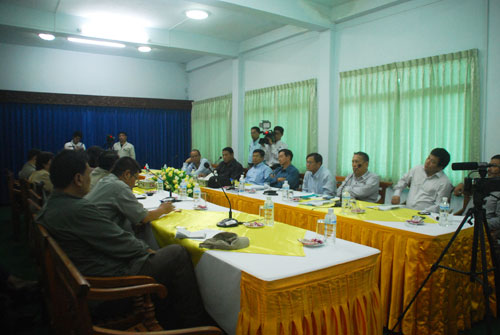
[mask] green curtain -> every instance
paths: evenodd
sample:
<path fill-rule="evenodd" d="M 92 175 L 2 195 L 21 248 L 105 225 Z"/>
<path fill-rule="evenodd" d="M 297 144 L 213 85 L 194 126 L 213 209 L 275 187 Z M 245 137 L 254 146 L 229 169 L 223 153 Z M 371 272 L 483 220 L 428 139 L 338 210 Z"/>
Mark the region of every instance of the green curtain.
<path fill-rule="evenodd" d="M 245 162 L 248 155 L 248 148 L 251 140 L 250 133 L 251 126 L 258 126 L 260 121 L 265 120 L 271 121 L 273 127 L 279 125 L 283 127 L 285 131 L 282 140 L 288 144 L 288 148 L 293 152 L 294 156 L 292 163 L 299 171 L 304 172 L 306 156 L 309 153 L 317 151 L 318 136 L 317 129 L 317 79 L 312 79 L 304 81 L 291 83 L 282 85 L 249 91 L 245 93 L 245 105 L 244 109 L 245 131 Z"/>
<path fill-rule="evenodd" d="M 221 152 L 224 147 L 231 146 L 232 139 L 231 134 L 232 106 L 232 94 L 194 102 L 191 113 L 192 144 L 193 148 L 200 150 L 202 157 L 206 158 L 213 163 L 221 156 Z"/>
<path fill-rule="evenodd" d="M 370 156 L 370 170 L 380 175 L 382 179 L 395 182 L 413 166 L 424 163 L 425 159 L 431 150 L 436 147 L 446 148 L 450 153 L 452 162 L 469 161 L 478 161 L 480 156 L 479 113 L 478 50 L 470 50 L 341 73 L 339 96 L 339 133 L 337 167 L 337 174 L 346 175 L 352 171 L 351 160 L 354 151 L 366 151 Z M 454 184 L 461 182 L 466 172 L 452 171 L 451 164 L 444 170 Z"/>

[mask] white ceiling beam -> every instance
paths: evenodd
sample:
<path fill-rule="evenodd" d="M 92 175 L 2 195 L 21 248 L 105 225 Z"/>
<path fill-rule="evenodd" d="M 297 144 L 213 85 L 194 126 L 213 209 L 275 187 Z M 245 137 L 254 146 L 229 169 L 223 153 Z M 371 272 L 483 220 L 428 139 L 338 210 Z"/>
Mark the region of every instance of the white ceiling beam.
<path fill-rule="evenodd" d="M 305 28 L 294 26 L 287 25 L 281 28 L 276 29 L 267 33 L 265 33 L 255 37 L 242 42 L 240 44 L 239 52 L 243 53 L 263 47 L 298 35 L 303 34 L 309 31 Z"/>
<path fill-rule="evenodd" d="M 191 72 L 198 69 L 217 63 L 226 59 L 224 58 L 212 56 L 205 56 L 196 59 L 187 63 L 186 64 L 186 72 Z"/>
<path fill-rule="evenodd" d="M 331 17 L 332 21 L 336 24 L 340 23 L 362 16 L 393 6 L 406 2 L 410 1 L 412 0 L 357 0 L 349 2 L 336 6 L 331 10 Z"/>

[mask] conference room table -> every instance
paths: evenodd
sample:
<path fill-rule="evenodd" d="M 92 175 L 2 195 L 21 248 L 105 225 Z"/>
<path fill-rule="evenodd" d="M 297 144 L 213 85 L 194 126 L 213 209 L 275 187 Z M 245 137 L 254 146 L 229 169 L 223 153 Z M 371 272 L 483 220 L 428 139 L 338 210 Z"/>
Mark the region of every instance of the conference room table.
<path fill-rule="evenodd" d="M 232 228 L 218 228 L 215 223 L 228 216 L 227 208 L 208 203 L 206 212 L 193 210 L 193 200 L 189 200 L 174 203 L 181 212 L 172 212 L 152 222 L 154 232 L 160 246 L 175 243 L 185 246 L 192 256 L 196 274 L 205 307 L 217 323 L 229 334 L 382 334 L 382 324 L 377 274 L 378 250 L 338 238 L 335 244 L 312 248 L 306 248 L 296 239 L 316 237 L 316 233 L 278 222 L 271 227 L 249 228 L 243 225 Z M 174 237 L 180 229 L 192 232 L 205 232 L 207 238 L 220 231 L 230 231 L 249 238 L 250 247 L 238 250 L 208 250 L 199 247 L 200 240 Z M 163 191 L 140 201 L 146 209 L 156 208 L 167 194 Z M 241 221 L 260 220 L 257 216 L 241 212 L 233 212 L 234 217 Z"/>
<path fill-rule="evenodd" d="M 431 217 L 427 218 L 425 224 L 421 226 L 409 225 L 405 222 L 418 212 L 404 207 L 387 211 L 367 208 L 371 204 L 359 202 L 361 208 L 365 210 L 365 214 L 342 213 L 341 208 L 334 208 L 337 215 L 337 237 L 346 240 L 379 249 L 381 253 L 377 266 L 377 275 L 380 291 L 384 326 L 391 330 L 397 323 L 398 318 L 414 295 L 457 228 L 462 217 L 451 217 L 452 223 L 451 227 L 441 227 Z M 401 331 L 405 334 L 456 334 L 461 330 L 470 328 L 472 323 L 483 319 L 485 314 L 485 301 L 480 284 L 470 282 L 469 277 L 439 268 L 430 278 L 396 330 Z M 279 191 L 279 196 L 273 196 L 276 220 L 305 229 L 314 230 L 318 219 L 324 218 L 329 206 L 309 207 L 296 202 L 283 200 Z M 442 260 L 441 264 L 463 271 L 470 271 L 473 230 L 471 225 L 466 224 Z M 259 189 L 254 193 L 245 192 L 239 195 L 236 191 L 228 191 L 227 194 L 234 210 L 257 214 L 266 197 Z M 202 188 L 209 201 L 222 206 L 228 206 L 228 202 L 220 189 Z M 493 293 L 490 299 L 493 314 L 496 309 L 496 299 Z M 490 271 L 489 284 L 494 287 L 494 275 Z M 488 249 L 488 266 L 492 268 L 491 257 Z M 294 196 L 308 195 L 295 191 Z M 478 259 L 478 272 L 481 263 Z"/>

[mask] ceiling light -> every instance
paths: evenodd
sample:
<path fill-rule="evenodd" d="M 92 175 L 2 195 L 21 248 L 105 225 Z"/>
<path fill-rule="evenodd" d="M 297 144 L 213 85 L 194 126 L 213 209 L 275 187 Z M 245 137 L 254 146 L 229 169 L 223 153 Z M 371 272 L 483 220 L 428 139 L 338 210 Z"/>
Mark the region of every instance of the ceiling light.
<path fill-rule="evenodd" d="M 85 44 L 90 44 L 94 45 L 111 47 L 124 48 L 125 46 L 124 44 L 120 43 L 105 41 L 94 40 L 84 39 L 80 38 L 68 37 L 68 41 Z"/>
<path fill-rule="evenodd" d="M 145 53 L 150 52 L 151 50 L 151 48 L 147 46 L 140 46 L 139 48 L 138 46 L 138 51 Z"/>
<path fill-rule="evenodd" d="M 85 36 L 105 39 L 123 41 L 138 43 L 144 43 L 148 42 L 149 38 L 144 28 L 132 21 L 128 21 L 115 19 L 110 19 L 106 20 L 94 20 L 84 24 L 81 28 L 81 33 Z"/>
<path fill-rule="evenodd" d="M 207 18 L 209 14 L 206 11 L 202 10 L 189 10 L 185 12 L 185 15 L 189 18 L 197 20 L 202 20 Z"/>
<path fill-rule="evenodd" d="M 50 41 L 55 39 L 55 36 L 51 34 L 41 33 L 37 35 L 39 36 L 39 37 L 44 40 Z"/>

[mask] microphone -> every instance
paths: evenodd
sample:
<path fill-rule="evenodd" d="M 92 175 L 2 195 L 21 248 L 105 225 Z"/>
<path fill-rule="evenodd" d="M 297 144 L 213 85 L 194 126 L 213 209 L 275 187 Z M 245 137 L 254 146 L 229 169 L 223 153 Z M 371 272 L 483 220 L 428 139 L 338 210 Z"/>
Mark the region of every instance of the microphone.
<path fill-rule="evenodd" d="M 227 195 L 224 189 L 221 185 L 218 178 L 217 174 L 213 171 L 208 162 L 204 162 L 204 167 L 210 170 L 214 175 L 217 183 L 222 190 L 228 202 L 229 206 L 229 218 L 224 219 L 217 223 L 217 226 L 225 228 L 230 227 L 234 227 L 240 224 L 236 219 L 232 218 L 232 208 L 230 200 Z M 219 161 L 221 157 L 220 156 Z"/>
<path fill-rule="evenodd" d="M 342 207 L 343 190 L 348 183 L 350 179 L 354 176 L 354 171 L 358 169 L 363 165 L 358 163 L 353 172 L 345 182 L 340 189 L 340 195 L 339 202 L 333 206 L 336 207 Z"/>
<path fill-rule="evenodd" d="M 496 165 L 489 164 L 485 162 L 459 162 L 457 163 L 453 163 L 452 166 L 452 170 L 472 170 L 483 169 Z"/>

